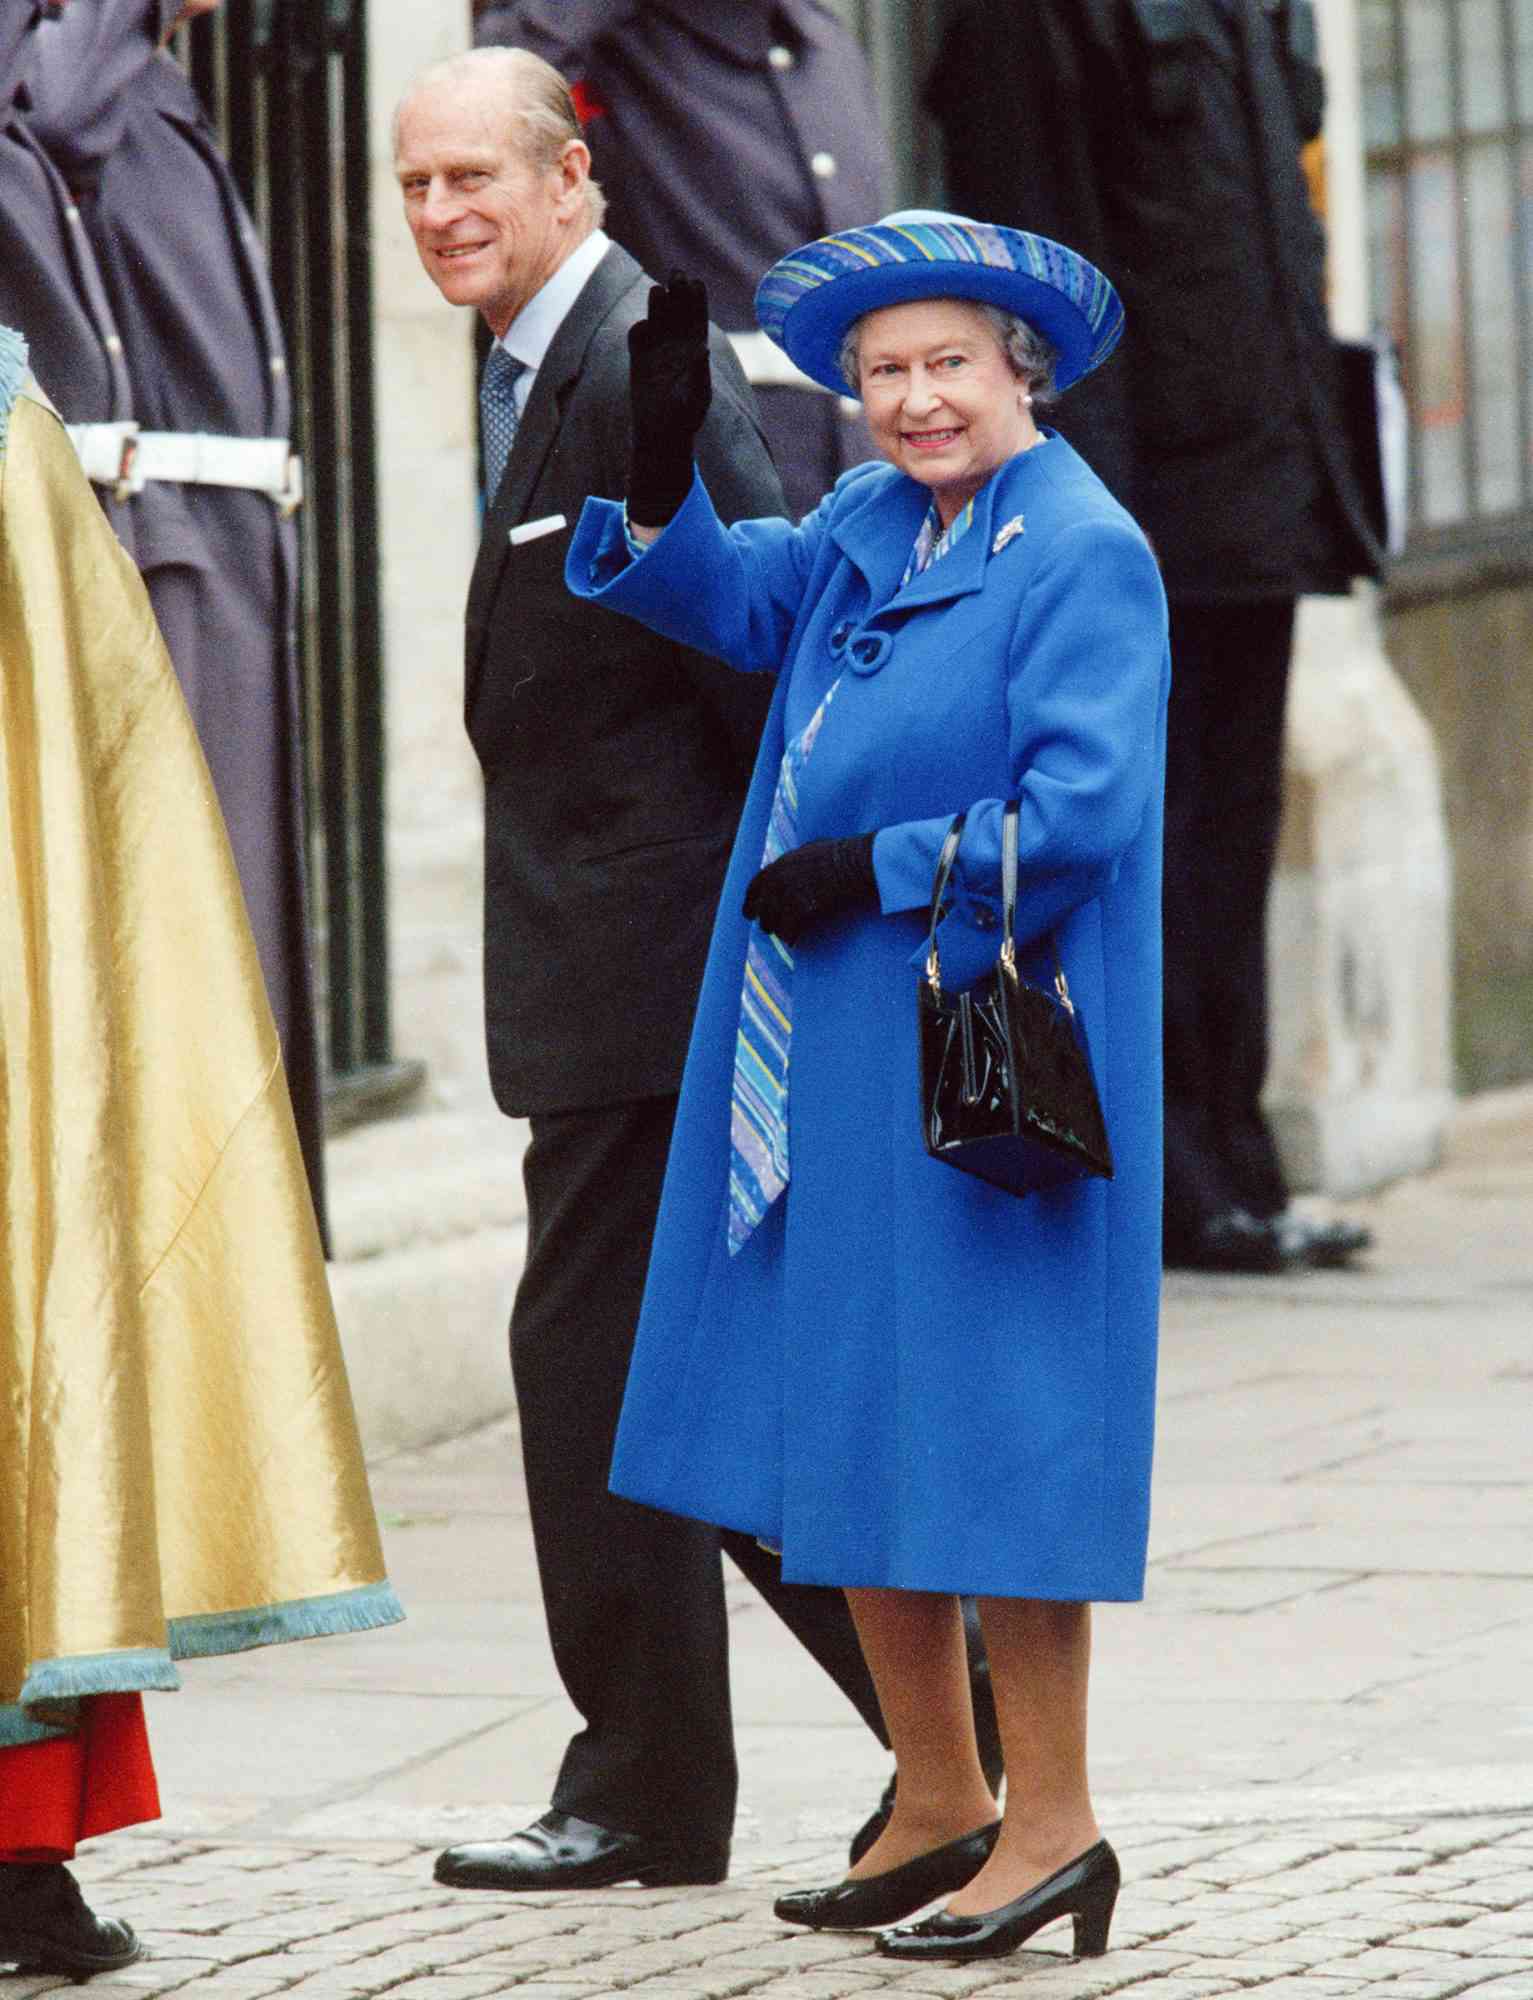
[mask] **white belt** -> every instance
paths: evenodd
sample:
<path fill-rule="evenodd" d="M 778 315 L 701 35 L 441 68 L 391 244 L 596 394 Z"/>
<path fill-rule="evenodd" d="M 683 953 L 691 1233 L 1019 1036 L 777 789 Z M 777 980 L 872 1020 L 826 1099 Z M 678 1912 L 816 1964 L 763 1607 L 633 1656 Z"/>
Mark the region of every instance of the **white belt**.
<path fill-rule="evenodd" d="M 729 339 L 748 381 L 753 387 L 796 388 L 823 395 L 831 393 L 798 368 L 787 355 L 762 331 L 729 333 Z M 837 399 L 845 415 L 860 414 L 860 402 L 844 394 Z"/>
<path fill-rule="evenodd" d="M 112 487 L 120 500 L 140 491 L 149 480 L 222 486 L 262 492 L 270 496 L 285 515 L 295 512 L 303 498 L 301 460 L 285 439 L 236 437 L 213 434 L 143 431 L 132 421 L 68 426 L 69 436 L 91 481 Z"/>

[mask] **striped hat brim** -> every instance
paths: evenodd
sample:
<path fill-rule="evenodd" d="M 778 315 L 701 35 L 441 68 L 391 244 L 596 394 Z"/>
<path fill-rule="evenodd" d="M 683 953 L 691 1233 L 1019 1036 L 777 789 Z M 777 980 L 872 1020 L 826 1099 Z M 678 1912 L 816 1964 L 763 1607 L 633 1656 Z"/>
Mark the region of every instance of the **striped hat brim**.
<path fill-rule="evenodd" d="M 764 276 L 756 295 L 757 322 L 806 375 L 836 394 L 859 393 L 842 375 L 838 359 L 849 327 L 864 314 L 891 305 L 935 297 L 962 298 L 1015 313 L 1057 348 L 1056 386 L 1066 388 L 1099 365 L 1115 347 L 1123 329 L 1123 308 L 1113 285 L 1095 265 L 1066 246 L 1036 234 L 931 211 L 902 211 L 871 225 L 822 237 L 786 255 Z"/>

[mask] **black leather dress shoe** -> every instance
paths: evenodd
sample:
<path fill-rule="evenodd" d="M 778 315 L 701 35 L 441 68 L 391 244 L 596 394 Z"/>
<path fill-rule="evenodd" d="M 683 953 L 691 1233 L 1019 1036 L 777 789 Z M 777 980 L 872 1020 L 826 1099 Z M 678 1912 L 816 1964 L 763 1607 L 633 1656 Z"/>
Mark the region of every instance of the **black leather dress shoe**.
<path fill-rule="evenodd" d="M 1288 1208 L 1273 1219 L 1273 1227 L 1291 1260 L 1321 1269 L 1345 1268 L 1358 1255 L 1372 1247 L 1373 1233 L 1364 1225 L 1343 1217 L 1312 1217 Z"/>
<path fill-rule="evenodd" d="M 0 1864 L 0 1963 L 13 1963 L 25 1970 L 67 1973 L 78 1978 L 131 1965 L 141 1956 L 141 1948 L 132 1929 L 121 1920 L 99 1917 L 87 1906 L 71 1873 L 63 1865 Z"/>
<path fill-rule="evenodd" d="M 1119 1863 L 1110 1845 L 1103 1839 L 1022 1897 L 994 1911 L 968 1916 L 939 1912 L 910 1927 L 886 1932 L 875 1941 L 878 1954 L 905 1961 L 966 1960 L 1007 1956 L 1048 1923 L 1067 1915 L 1073 1919 L 1075 1958 L 1099 1956 L 1106 1952 L 1110 1923 L 1120 1884 Z"/>
<path fill-rule="evenodd" d="M 774 1914 L 782 1921 L 818 1929 L 848 1930 L 892 1925 L 940 1896 L 953 1893 L 974 1878 L 989 1857 L 999 1832 L 999 1820 L 888 1871 L 859 1880 L 849 1880 L 826 1887 L 785 1894 L 774 1903 Z"/>
<path fill-rule="evenodd" d="M 553 1808 L 527 1828 L 502 1842 L 469 1844 L 448 1849 L 436 1858 L 434 1880 L 447 1886 L 504 1891 L 523 1891 L 596 1888 L 634 1881 L 647 1888 L 719 1883 L 728 1875 L 728 1843 L 700 1848 L 661 1838 L 613 1831 Z"/>
<path fill-rule="evenodd" d="M 1286 1241 L 1274 1220 L 1256 1217 L 1238 1206 L 1186 1225 L 1167 1229 L 1164 1259 L 1166 1267 L 1229 1273 L 1274 1274 L 1305 1261 L 1301 1252 Z"/>

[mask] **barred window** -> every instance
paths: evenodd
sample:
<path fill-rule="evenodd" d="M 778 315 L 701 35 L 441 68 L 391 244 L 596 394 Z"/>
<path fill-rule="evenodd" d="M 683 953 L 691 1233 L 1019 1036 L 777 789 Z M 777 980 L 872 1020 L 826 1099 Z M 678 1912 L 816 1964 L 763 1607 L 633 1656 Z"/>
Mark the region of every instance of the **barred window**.
<path fill-rule="evenodd" d="M 1364 110 L 1375 319 L 1399 347 L 1410 412 L 1410 525 L 1417 547 L 1513 533 L 1525 539 L 1533 506 L 1533 335 L 1529 311 L 1533 280 L 1533 0 L 1362 0 Z"/>

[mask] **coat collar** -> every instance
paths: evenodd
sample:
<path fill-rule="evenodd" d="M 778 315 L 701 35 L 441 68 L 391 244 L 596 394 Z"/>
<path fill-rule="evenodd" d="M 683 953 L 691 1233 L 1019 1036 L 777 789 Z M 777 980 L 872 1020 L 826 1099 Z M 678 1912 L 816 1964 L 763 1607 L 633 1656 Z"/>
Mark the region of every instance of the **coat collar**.
<path fill-rule="evenodd" d="M 560 429 L 565 403 L 584 366 L 586 354 L 598 329 L 633 286 L 644 281 L 641 269 L 627 253 L 614 244 L 585 285 L 551 341 L 535 379 L 498 492 L 487 513 L 468 596 L 467 702 L 471 710 L 490 629 L 490 616 L 501 573 L 509 554 L 508 532 L 524 515 Z"/>
<path fill-rule="evenodd" d="M 1007 461 L 976 495 L 974 523 L 948 554 L 901 588 L 899 583 L 931 498 L 927 488 L 899 473 L 877 483 L 874 492 L 832 522 L 832 538 L 865 577 L 875 610 L 920 608 L 977 592 L 983 585 L 987 568 L 1025 528 L 1027 501 L 1038 494 L 1040 481 L 1050 479 L 1049 454 L 1060 460 L 1069 449 L 1055 433 L 1045 432 L 1047 443 Z M 1020 518 L 1024 527 L 1006 534 L 999 549 L 994 545 L 1011 523 Z"/>

